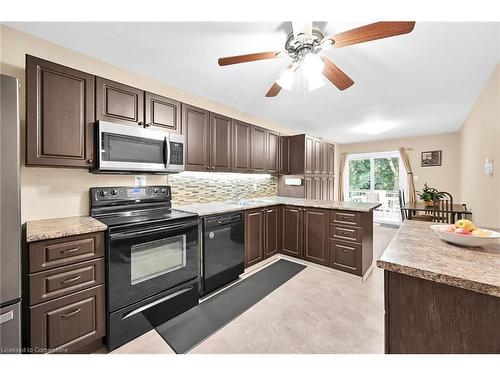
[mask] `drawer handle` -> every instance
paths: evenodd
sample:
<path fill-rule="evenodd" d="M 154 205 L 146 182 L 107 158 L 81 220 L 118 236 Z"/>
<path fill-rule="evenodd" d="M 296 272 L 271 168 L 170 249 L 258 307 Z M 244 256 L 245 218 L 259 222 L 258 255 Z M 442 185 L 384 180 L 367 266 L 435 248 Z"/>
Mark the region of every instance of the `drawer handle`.
<path fill-rule="evenodd" d="M 81 277 L 81 275 L 79 275 L 75 277 L 69 279 L 63 280 L 60 282 L 63 284 L 71 283 L 80 279 Z"/>
<path fill-rule="evenodd" d="M 74 316 L 80 312 L 81 310 L 81 308 L 80 308 L 76 309 L 76 310 L 66 314 L 62 315 L 61 316 L 62 319 L 67 318 Z"/>
<path fill-rule="evenodd" d="M 75 248 L 62 250 L 61 249 L 61 254 L 72 253 L 76 252 L 80 250 L 80 247 Z"/>

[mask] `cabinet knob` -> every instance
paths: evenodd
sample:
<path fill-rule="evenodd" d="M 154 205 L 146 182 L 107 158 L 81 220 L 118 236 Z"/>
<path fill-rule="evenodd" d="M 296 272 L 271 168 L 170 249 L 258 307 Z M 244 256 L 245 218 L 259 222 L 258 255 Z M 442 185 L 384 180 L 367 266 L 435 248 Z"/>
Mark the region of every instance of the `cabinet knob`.
<path fill-rule="evenodd" d="M 210 170 L 210 167 L 208 166 L 205 167 L 207 168 L 205 169 Z"/>
<path fill-rule="evenodd" d="M 140 126 L 144 126 L 144 123 L 141 121 L 139 121 L 138 124 Z"/>
<path fill-rule="evenodd" d="M 88 159 L 87 162 L 88 164 L 92 164 L 93 163 L 93 159 Z"/>
<path fill-rule="evenodd" d="M 148 123 L 143 126 L 147 127 L 151 127 L 153 125 L 150 123 Z"/>
<path fill-rule="evenodd" d="M 215 166 L 212 166 L 211 168 L 212 170 L 215 169 Z"/>

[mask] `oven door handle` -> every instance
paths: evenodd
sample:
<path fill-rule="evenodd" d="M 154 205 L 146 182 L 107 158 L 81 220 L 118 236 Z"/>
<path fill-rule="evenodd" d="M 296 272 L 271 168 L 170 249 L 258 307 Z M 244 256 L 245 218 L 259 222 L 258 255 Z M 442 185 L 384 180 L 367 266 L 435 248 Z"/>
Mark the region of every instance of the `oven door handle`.
<path fill-rule="evenodd" d="M 118 233 L 111 233 L 110 236 L 111 239 L 123 239 L 133 237 L 140 235 L 147 234 L 164 231 L 190 227 L 198 225 L 194 221 L 189 223 L 179 224 L 149 229 L 138 231 L 130 231 Z"/>
<path fill-rule="evenodd" d="M 188 291 L 193 289 L 192 285 L 191 287 L 185 288 L 182 289 L 166 296 L 150 303 L 146 305 L 140 307 L 128 313 L 122 317 L 122 321 L 137 314 L 163 302 L 173 298 Z"/>

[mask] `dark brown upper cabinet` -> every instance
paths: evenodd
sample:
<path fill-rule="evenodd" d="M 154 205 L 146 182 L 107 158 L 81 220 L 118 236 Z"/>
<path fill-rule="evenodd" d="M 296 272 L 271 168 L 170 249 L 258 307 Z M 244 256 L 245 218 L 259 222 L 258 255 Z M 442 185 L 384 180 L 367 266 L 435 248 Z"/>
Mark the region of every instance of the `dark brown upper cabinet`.
<path fill-rule="evenodd" d="M 310 174 L 314 173 L 315 169 L 314 144 L 314 139 L 310 137 L 306 136 L 305 139 L 305 166 L 304 173 L 309 174 Z"/>
<path fill-rule="evenodd" d="M 231 145 L 232 139 L 232 119 L 222 115 L 214 113 L 210 113 L 210 159 L 211 171 L 230 172 L 232 169 L 232 149 Z"/>
<path fill-rule="evenodd" d="M 89 167 L 93 162 L 94 82 L 94 76 L 80 71 L 34 57 L 26 54 L 26 164 L 32 166 Z"/>
<path fill-rule="evenodd" d="M 320 264 L 327 266 L 329 263 L 328 251 L 329 243 L 328 239 L 329 237 L 329 211 L 327 210 L 306 208 L 303 212 L 304 218 L 304 258 L 309 261 Z"/>
<path fill-rule="evenodd" d="M 251 172 L 251 125 L 237 120 L 233 120 L 233 171 L 238 172 Z"/>
<path fill-rule="evenodd" d="M 264 210 L 260 209 L 246 211 L 245 217 L 245 267 L 251 266 L 263 260 L 264 258 L 264 234 L 265 230 L 264 223 L 265 220 L 264 215 Z"/>
<path fill-rule="evenodd" d="M 279 173 L 279 133 L 271 131 L 266 131 L 267 145 L 267 171 L 270 173 Z"/>
<path fill-rule="evenodd" d="M 329 175 L 333 175 L 335 172 L 335 146 L 332 144 L 328 143 L 327 145 L 328 149 L 327 162 L 327 172 Z"/>
<path fill-rule="evenodd" d="M 209 153 L 210 143 L 210 113 L 206 110 L 185 104 L 182 104 L 182 122 L 186 145 L 186 170 L 191 171 L 210 171 L 210 157 Z"/>
<path fill-rule="evenodd" d="M 145 123 L 147 126 L 151 126 L 160 130 L 165 130 L 174 133 L 182 134 L 181 119 L 181 103 L 175 100 L 148 92 L 145 92 Z"/>
<path fill-rule="evenodd" d="M 321 140 L 314 139 L 313 158 L 314 159 L 313 164 L 314 173 L 318 173 L 316 174 L 322 173 L 321 152 Z"/>
<path fill-rule="evenodd" d="M 329 144 L 325 142 L 322 142 L 320 146 L 321 150 L 321 169 L 320 167 L 321 174 L 328 174 L 328 156 Z"/>
<path fill-rule="evenodd" d="M 100 77 L 96 77 L 96 120 L 109 121 L 129 125 L 144 125 L 144 91 L 139 89 L 116 82 Z"/>
<path fill-rule="evenodd" d="M 280 165 L 279 174 L 285 175 L 289 175 L 291 173 L 290 164 L 290 137 L 288 136 L 280 136 L 280 140 L 279 161 Z"/>
<path fill-rule="evenodd" d="M 282 237 L 282 253 L 286 255 L 302 258 L 302 246 L 303 224 L 303 209 L 301 208 L 290 206 L 285 206 L 281 208 L 282 214 L 282 231 L 281 229 Z"/>
<path fill-rule="evenodd" d="M 266 129 L 254 126 L 252 126 L 251 133 L 251 158 L 252 172 L 267 172 L 267 142 Z"/>

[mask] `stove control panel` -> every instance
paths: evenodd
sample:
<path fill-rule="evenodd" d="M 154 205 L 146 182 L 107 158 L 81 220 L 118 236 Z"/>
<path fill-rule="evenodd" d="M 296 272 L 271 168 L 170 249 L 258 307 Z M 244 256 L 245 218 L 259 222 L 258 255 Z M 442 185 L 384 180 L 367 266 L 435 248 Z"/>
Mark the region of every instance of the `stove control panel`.
<path fill-rule="evenodd" d="M 154 186 L 132 187 L 123 187 L 94 187 L 90 189 L 91 201 L 92 206 L 111 204 L 118 201 L 124 203 L 128 201 L 171 201 L 171 191 L 170 186 Z"/>

